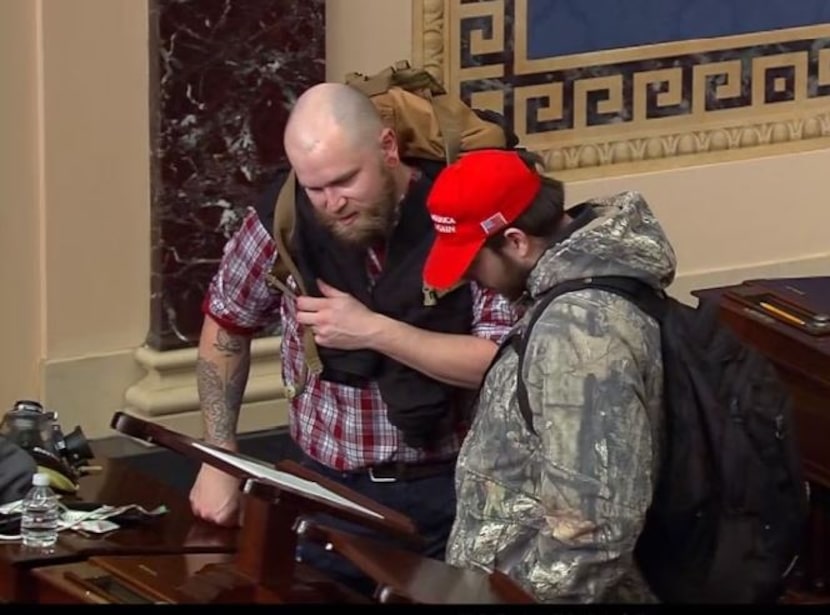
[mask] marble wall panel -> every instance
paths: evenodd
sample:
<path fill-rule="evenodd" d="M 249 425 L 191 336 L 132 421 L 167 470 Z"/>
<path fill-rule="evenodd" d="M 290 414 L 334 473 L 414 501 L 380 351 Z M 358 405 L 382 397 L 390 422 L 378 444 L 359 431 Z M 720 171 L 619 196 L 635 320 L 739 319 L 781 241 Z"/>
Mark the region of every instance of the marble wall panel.
<path fill-rule="evenodd" d="M 157 351 L 195 346 L 203 318 L 200 307 L 207 285 L 218 264 L 223 245 L 238 223 L 242 209 L 253 203 L 275 167 L 284 162 L 282 134 L 289 109 L 300 92 L 325 78 L 325 0 L 150 0 L 150 86 L 152 161 L 152 238 L 151 325 L 146 343 Z"/>

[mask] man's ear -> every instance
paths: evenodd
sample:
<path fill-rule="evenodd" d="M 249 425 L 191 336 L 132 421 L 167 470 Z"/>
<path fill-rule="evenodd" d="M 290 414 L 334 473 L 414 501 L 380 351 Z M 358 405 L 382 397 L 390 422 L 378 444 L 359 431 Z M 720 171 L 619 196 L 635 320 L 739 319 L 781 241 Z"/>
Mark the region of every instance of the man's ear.
<path fill-rule="evenodd" d="M 380 145 L 384 162 L 391 167 L 396 166 L 400 161 L 400 157 L 398 143 L 396 134 L 393 129 L 389 127 L 386 127 L 382 129 L 380 136 Z"/>
<path fill-rule="evenodd" d="M 514 227 L 509 227 L 502 232 L 506 240 L 503 249 L 519 259 L 526 257 L 530 249 L 530 242 L 526 233 L 519 229 Z"/>

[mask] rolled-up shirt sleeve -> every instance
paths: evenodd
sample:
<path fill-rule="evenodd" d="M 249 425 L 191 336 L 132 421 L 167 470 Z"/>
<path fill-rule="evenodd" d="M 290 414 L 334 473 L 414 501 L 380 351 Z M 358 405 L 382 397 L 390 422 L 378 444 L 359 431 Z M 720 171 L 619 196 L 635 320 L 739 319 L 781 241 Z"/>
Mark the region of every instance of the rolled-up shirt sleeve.
<path fill-rule="evenodd" d="M 219 266 L 210 283 L 202 305 L 202 312 L 230 331 L 241 334 L 254 334 L 275 323 L 278 319 L 281 296 L 267 284 L 266 279 L 277 257 L 275 244 L 253 208 L 248 208 L 239 228 L 226 244 Z"/>

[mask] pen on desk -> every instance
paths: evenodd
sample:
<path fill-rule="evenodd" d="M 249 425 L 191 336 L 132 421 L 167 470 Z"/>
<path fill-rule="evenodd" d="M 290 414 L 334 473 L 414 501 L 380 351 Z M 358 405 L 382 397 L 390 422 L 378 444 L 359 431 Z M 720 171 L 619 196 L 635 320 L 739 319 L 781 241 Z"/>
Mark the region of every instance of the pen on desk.
<path fill-rule="evenodd" d="M 802 326 L 806 325 L 805 321 L 792 314 L 789 313 L 768 303 L 764 302 L 759 302 L 759 305 L 767 311 L 793 323 Z"/>

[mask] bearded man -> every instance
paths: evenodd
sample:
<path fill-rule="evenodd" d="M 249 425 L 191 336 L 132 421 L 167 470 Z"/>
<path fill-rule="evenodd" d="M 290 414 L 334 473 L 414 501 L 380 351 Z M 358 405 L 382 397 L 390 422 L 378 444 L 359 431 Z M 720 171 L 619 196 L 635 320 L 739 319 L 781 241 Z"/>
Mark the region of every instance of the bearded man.
<path fill-rule="evenodd" d="M 474 283 L 465 283 L 430 302 L 424 300 L 422 270 L 435 234 L 425 203 L 433 180 L 412 160 L 402 160 L 395 131 L 385 126 L 370 98 L 345 84 L 326 83 L 313 86 L 296 101 L 284 133 L 285 152 L 296 176 L 296 224 L 291 251 L 309 293 L 295 298 L 272 288 L 265 279 L 279 255 L 263 217 L 252 207 L 224 250 L 222 261 L 205 297 L 197 374 L 206 441 L 235 451 L 237 418 L 249 370 L 251 337 L 280 318 L 282 326 L 282 375 L 290 398 L 289 429 L 308 467 L 406 515 L 417 524 L 425 545 L 421 554 L 442 559 L 455 512 L 454 472 L 456 456 L 468 425 L 466 411 L 502 338 L 517 317 L 508 301 Z M 216 524 L 233 524 L 238 521 L 239 481 L 211 466 L 202 465 L 190 495 L 193 513 Z M 365 594 L 372 592 L 372 584 L 345 560 L 310 543 L 301 544 L 297 557 Z M 312 330 L 325 369 L 319 374 L 305 374 L 302 335 L 307 326 Z M 265 210 L 272 207 L 281 182 L 275 183 L 264 195 Z M 344 528 L 344 523 L 328 518 L 325 523 Z M 296 281 L 289 278 L 288 285 L 296 291 Z"/>

